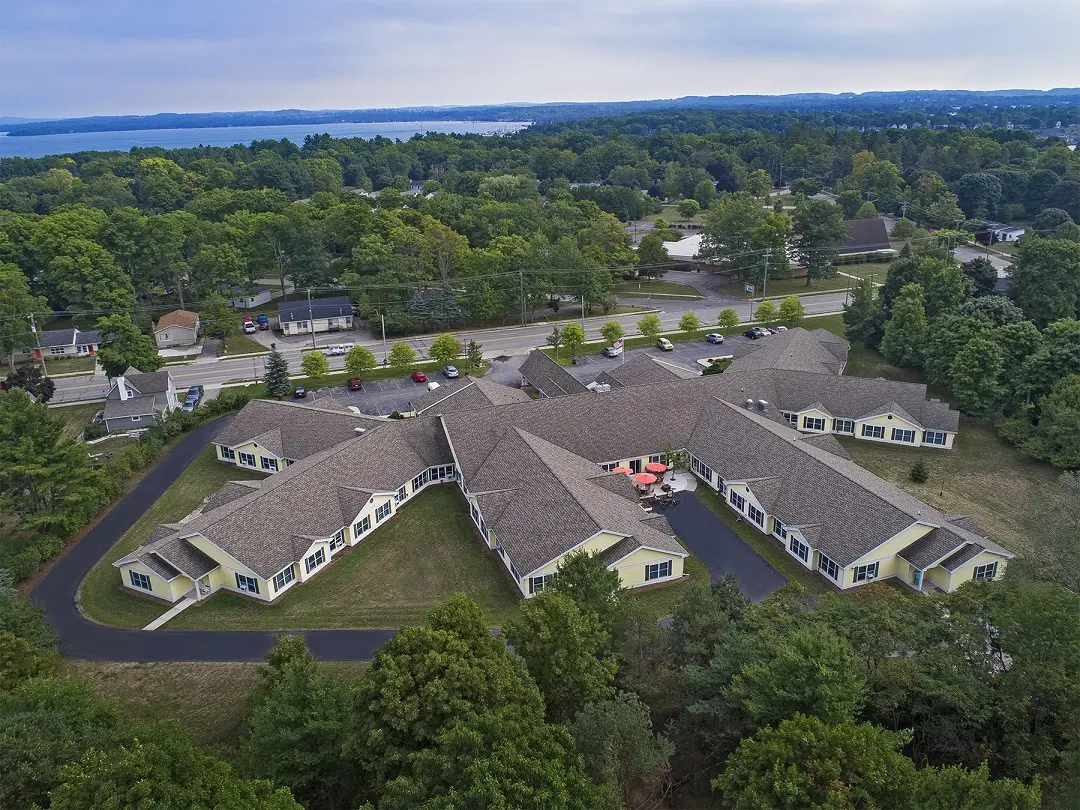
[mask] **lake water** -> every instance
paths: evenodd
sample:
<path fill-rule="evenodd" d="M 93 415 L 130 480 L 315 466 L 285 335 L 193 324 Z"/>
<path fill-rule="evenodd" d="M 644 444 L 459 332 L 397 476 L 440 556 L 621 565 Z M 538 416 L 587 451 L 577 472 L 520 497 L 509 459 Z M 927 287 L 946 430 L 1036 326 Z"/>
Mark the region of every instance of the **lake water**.
<path fill-rule="evenodd" d="M 300 146 L 306 135 L 328 133 L 335 138 L 360 138 L 369 139 L 379 136 L 391 139 L 407 140 L 415 135 L 430 132 L 453 133 L 508 134 L 529 126 L 527 122 L 444 121 L 417 122 L 341 123 L 298 125 L 171 129 L 76 133 L 14 137 L 0 135 L 0 157 L 41 157 L 47 155 L 96 150 L 105 151 L 126 151 L 135 146 L 156 146 L 166 148 L 184 148 L 202 145 L 221 146 L 248 144 L 254 140 L 286 138 Z"/>

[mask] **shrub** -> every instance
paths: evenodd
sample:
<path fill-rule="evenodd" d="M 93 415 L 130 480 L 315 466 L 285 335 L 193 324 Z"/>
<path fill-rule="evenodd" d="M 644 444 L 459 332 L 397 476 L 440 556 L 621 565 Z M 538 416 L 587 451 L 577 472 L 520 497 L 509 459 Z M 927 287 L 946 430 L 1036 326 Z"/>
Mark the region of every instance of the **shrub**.
<path fill-rule="evenodd" d="M 923 484 L 929 480 L 930 474 L 924 459 L 920 456 L 912 467 L 909 474 L 911 480 L 916 483 Z"/>
<path fill-rule="evenodd" d="M 83 436 L 85 440 L 90 441 L 103 437 L 107 434 L 107 429 L 104 423 L 96 423 L 92 422 L 84 427 Z"/>

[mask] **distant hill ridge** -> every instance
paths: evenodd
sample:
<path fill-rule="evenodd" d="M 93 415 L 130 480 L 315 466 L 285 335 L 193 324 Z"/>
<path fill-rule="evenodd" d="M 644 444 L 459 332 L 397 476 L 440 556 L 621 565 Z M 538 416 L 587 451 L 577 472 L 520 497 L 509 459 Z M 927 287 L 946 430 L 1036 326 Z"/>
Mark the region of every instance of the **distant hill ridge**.
<path fill-rule="evenodd" d="M 803 93 L 780 95 L 687 96 L 678 98 L 630 101 L 526 103 L 462 106 L 441 106 L 343 110 L 289 110 L 189 113 L 163 113 L 141 116 L 99 116 L 1 124 L 9 136 L 22 136 L 84 132 L 247 126 L 273 126 L 307 124 L 448 121 L 531 121 L 541 124 L 669 109 L 739 109 L 803 111 L 858 110 L 893 107 L 939 113 L 956 108 L 987 106 L 1080 104 L 1080 88 L 1057 88 L 1045 91 L 1020 89 L 984 91 L 944 90 L 873 91 L 864 93 Z"/>

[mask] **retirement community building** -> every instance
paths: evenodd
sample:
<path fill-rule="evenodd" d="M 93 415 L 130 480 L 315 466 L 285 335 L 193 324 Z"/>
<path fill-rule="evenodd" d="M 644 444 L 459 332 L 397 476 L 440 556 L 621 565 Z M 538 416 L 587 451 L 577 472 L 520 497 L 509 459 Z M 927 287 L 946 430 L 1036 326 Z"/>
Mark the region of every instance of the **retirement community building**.
<path fill-rule="evenodd" d="M 914 384 L 839 376 L 847 357 L 847 343 L 827 333 L 795 329 L 739 353 L 726 373 L 686 378 L 651 360 L 633 359 L 611 373 L 600 394 L 586 388 L 537 351 L 522 366 L 523 390 L 465 378 L 414 401 L 414 418 L 391 420 L 360 415 L 342 407 L 254 401 L 214 438 L 218 461 L 267 472 L 265 480 L 228 483 L 194 517 L 159 527 L 145 544 L 117 562 L 125 587 L 172 602 L 225 589 L 270 602 L 321 571 L 337 555 L 357 544 L 428 486 L 458 486 L 478 533 L 524 597 L 544 589 L 567 554 L 586 549 L 629 589 L 681 580 L 686 552 L 664 517 L 652 511 L 619 465 L 638 471 L 675 449 L 687 451 L 691 473 L 758 531 L 770 537 L 801 564 L 843 590 L 891 577 L 916 591 L 954 590 L 967 581 L 1001 578 L 1012 554 L 996 544 L 968 517 L 942 513 L 853 463 L 835 435 L 912 447 L 951 449 L 958 431 L 958 414 Z"/>

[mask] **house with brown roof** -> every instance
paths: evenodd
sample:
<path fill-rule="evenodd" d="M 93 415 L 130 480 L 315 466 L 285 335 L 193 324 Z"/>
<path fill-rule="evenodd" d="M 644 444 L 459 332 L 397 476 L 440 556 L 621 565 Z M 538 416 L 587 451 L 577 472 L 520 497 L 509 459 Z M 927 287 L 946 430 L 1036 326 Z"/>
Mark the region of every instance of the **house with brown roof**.
<path fill-rule="evenodd" d="M 852 462 L 835 435 L 856 435 L 855 427 L 896 420 L 928 432 L 956 432 L 956 413 L 943 403 L 925 399 L 924 386 L 839 376 L 847 348 L 824 336 L 815 342 L 797 334 L 776 345 L 770 362 L 724 374 L 615 386 L 600 395 L 586 389 L 533 399 L 485 381 L 465 381 L 425 394 L 413 419 L 387 420 L 291 403 L 252 402 L 214 440 L 220 460 L 273 473 L 261 482 L 231 482 L 185 522 L 163 526 L 140 549 L 116 562 L 126 587 L 171 601 L 225 589 L 270 601 L 322 570 L 342 549 L 356 544 L 429 485 L 457 485 L 479 534 L 525 598 L 545 588 L 568 553 L 586 549 L 628 589 L 680 580 L 687 554 L 663 517 L 643 508 L 629 478 L 612 471 L 619 465 L 638 471 L 673 447 L 688 452 L 691 473 L 756 530 L 771 538 L 799 563 L 843 590 L 891 577 L 915 590 L 954 590 L 970 580 L 1000 579 L 1013 555 L 992 541 L 970 518 L 940 512 Z M 559 377 L 539 360 L 528 372 L 544 385 Z M 825 414 L 826 424 L 802 419 L 812 413 Z"/>
<path fill-rule="evenodd" d="M 157 322 L 154 329 L 154 337 L 158 348 L 168 348 L 176 346 L 192 346 L 197 342 L 200 325 L 200 320 L 197 313 L 185 310 L 176 310 L 162 316 Z"/>

